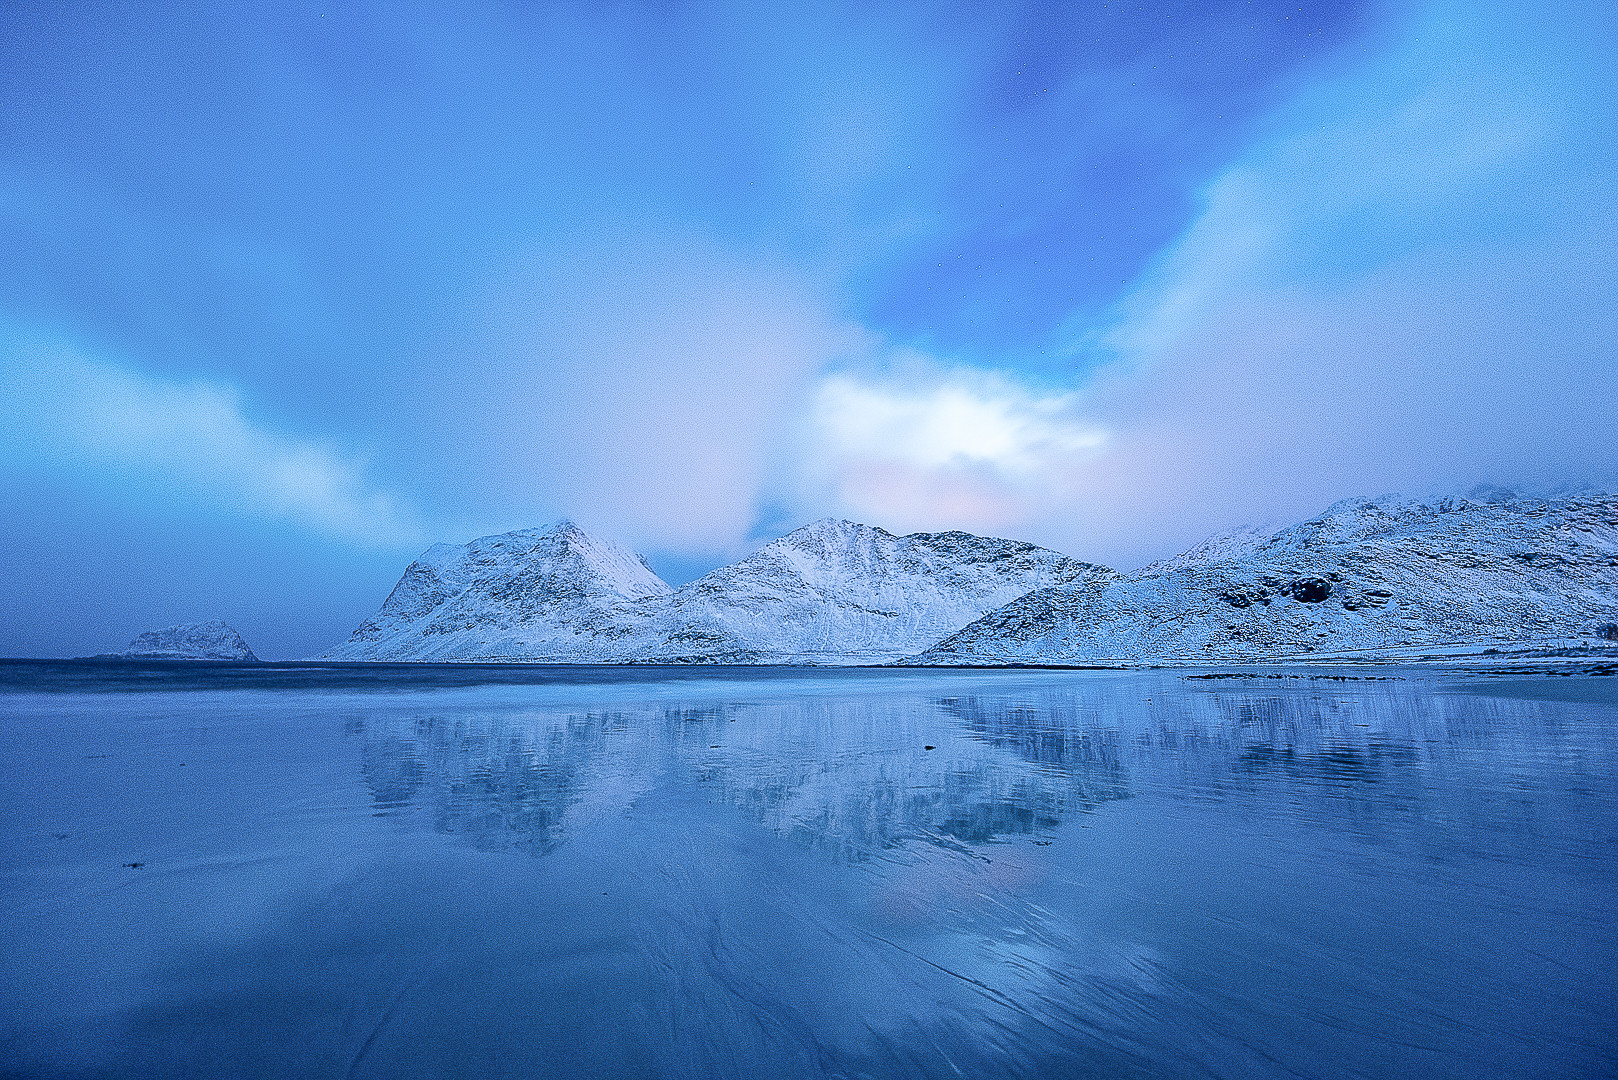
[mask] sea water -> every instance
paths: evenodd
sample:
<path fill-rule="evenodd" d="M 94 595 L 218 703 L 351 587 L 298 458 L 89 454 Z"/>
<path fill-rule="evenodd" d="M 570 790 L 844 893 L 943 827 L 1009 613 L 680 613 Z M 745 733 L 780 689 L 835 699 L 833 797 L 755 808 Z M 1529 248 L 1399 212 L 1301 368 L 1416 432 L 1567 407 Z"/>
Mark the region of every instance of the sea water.
<path fill-rule="evenodd" d="M 1065 1077 L 1613 1076 L 1618 1060 L 1618 678 L 1400 669 L 1111 672 L 253 665 L 0 662 L 0 1074 L 23 1076 L 348 1077 Z"/>

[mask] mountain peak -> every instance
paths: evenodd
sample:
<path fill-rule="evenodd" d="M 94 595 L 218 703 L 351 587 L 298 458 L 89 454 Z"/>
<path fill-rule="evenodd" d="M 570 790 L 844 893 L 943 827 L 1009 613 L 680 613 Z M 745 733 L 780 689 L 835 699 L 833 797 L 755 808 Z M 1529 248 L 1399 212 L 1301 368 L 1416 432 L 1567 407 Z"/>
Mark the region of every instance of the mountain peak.
<path fill-rule="evenodd" d="M 580 659 L 576 654 L 601 634 L 611 640 L 634 605 L 667 597 L 673 591 L 632 550 L 589 533 L 565 518 L 545 526 L 480 537 L 461 545 L 436 544 L 408 567 L 376 616 L 361 625 L 347 641 L 324 655 L 333 659 L 495 659 L 528 660 Z"/>
<path fill-rule="evenodd" d="M 894 535 L 878 527 L 868 525 L 843 518 L 825 517 L 811 521 L 779 538 L 785 540 L 816 538 L 836 538 L 875 534 L 886 536 Z"/>

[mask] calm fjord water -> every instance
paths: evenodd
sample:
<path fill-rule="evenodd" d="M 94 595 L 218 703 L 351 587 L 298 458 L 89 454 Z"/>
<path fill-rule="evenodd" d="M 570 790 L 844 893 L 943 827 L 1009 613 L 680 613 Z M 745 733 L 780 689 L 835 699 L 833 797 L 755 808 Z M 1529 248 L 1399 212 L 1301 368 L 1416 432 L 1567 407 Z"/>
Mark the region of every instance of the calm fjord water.
<path fill-rule="evenodd" d="M 34 664 L 0 663 L 4 760 L 0 951 L 0 1074 L 32 1076 L 871 1076 L 1612 1076 L 1618 1069 L 1618 678 L 1489 677 L 1406 669 L 1195 679 L 1182 672 L 723 670 Z"/>

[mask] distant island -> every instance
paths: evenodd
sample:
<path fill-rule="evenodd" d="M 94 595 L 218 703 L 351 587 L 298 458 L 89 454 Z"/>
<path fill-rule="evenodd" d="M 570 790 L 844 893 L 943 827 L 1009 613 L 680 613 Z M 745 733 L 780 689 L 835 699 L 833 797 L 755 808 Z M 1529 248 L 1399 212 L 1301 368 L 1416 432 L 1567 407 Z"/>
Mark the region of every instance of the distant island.
<path fill-rule="evenodd" d="M 222 621 L 217 619 L 196 623 L 176 625 L 140 633 L 123 652 L 106 654 L 96 659 L 145 659 L 241 661 L 256 662 L 257 658 L 239 633 Z"/>
<path fill-rule="evenodd" d="M 590 663 L 1018 665 L 1401 658 L 1425 651 L 1564 647 L 1618 637 L 1618 496 L 1596 492 L 1537 498 L 1493 491 L 1439 500 L 1345 499 L 1315 518 L 1270 533 L 1247 530 L 1211 539 L 1183 554 L 1126 574 L 1027 543 L 955 532 L 900 535 L 834 518 L 812 523 L 676 590 L 664 582 L 632 551 L 566 523 L 433 547 L 409 567 L 378 613 L 321 658 L 330 660 Z"/>

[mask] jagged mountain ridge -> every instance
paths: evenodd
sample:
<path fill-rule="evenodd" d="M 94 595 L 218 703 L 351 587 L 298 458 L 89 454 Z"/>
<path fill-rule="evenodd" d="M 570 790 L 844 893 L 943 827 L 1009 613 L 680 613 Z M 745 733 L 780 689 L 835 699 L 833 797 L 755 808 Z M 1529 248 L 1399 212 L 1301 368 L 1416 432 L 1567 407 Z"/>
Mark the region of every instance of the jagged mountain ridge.
<path fill-rule="evenodd" d="M 1067 663 L 1109 660 L 1176 661 L 1259 659 L 1462 644 L 1510 643 L 1595 636 L 1618 615 L 1618 495 L 1591 492 L 1541 500 L 1497 492 L 1481 497 L 1437 501 L 1345 499 L 1320 516 L 1257 540 L 1247 535 L 1211 542 L 1114 582 L 1033 592 L 976 621 L 914 658 L 925 664 Z"/>
<path fill-rule="evenodd" d="M 438 545 L 411 565 L 378 614 L 324 658 L 363 660 L 520 660 L 546 662 L 736 663 L 871 663 L 911 656 L 982 614 L 1033 589 L 1118 577 L 1115 571 L 1083 563 L 1032 544 L 955 532 L 896 536 L 881 529 L 826 518 L 772 542 L 746 558 L 673 591 L 628 550 L 590 536 L 569 523 L 475 540 L 466 545 Z"/>
<path fill-rule="evenodd" d="M 240 634 L 221 620 L 216 619 L 192 624 L 179 624 L 138 634 L 123 652 L 114 655 L 120 658 L 141 659 L 182 659 L 243 661 L 256 662 L 257 658 Z"/>

